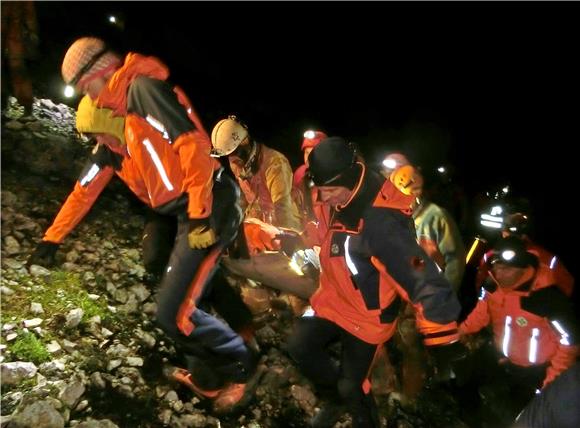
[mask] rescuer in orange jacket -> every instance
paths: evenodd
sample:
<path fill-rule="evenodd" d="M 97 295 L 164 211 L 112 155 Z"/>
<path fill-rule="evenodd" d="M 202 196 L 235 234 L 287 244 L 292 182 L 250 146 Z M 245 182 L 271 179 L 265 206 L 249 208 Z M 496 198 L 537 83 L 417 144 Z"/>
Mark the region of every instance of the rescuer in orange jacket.
<path fill-rule="evenodd" d="M 536 388 L 544 387 L 575 362 L 578 351 L 576 344 L 575 316 L 569 300 L 553 282 L 553 277 L 548 267 L 538 262 L 538 258 L 526 248 L 525 242 L 518 237 L 512 236 L 500 240 L 494 247 L 487 260 L 489 267 L 489 278 L 484 282 L 479 300 L 474 310 L 460 326 L 461 335 L 465 335 L 477 332 L 491 324 L 495 346 L 500 356 L 500 360 L 508 372 L 529 373 L 525 383 L 529 385 L 529 400 Z"/>
<path fill-rule="evenodd" d="M 530 214 L 525 210 L 514 208 L 508 206 L 506 215 L 503 217 L 501 237 L 518 236 L 525 242 L 527 250 L 536 255 L 541 263 L 549 268 L 554 278 L 554 282 L 566 296 L 570 297 L 574 289 L 574 278 L 565 266 L 560 260 L 558 256 L 551 252 L 532 240 L 529 235 L 530 221 Z M 487 259 L 492 252 L 488 252 L 482 259 L 478 268 L 477 281 L 476 285 L 479 287 L 484 279 L 487 277 L 488 267 Z"/>
<path fill-rule="evenodd" d="M 314 315 L 300 318 L 288 344 L 289 353 L 307 377 L 315 383 L 319 393 L 328 403 L 313 420 L 313 427 L 332 426 L 342 413 L 344 405 L 353 417 L 353 427 L 379 426 L 375 404 L 370 392 L 369 373 L 377 350 L 394 334 L 401 300 L 411 302 L 416 311 L 418 327 L 428 347 L 441 362 L 462 352 L 458 339 L 456 320 L 460 307 L 451 287 L 416 241 L 412 224 L 410 207 L 414 197 L 402 194 L 390 181 L 367 169 L 358 156 L 352 144 L 339 137 L 331 137 L 324 140 L 313 149 L 309 157 L 309 175 L 317 187 L 320 200 L 329 207 L 328 214 L 319 220 L 328 231 L 323 242 L 320 255 L 321 267 L 320 287 L 310 300 Z M 342 342 L 341 362 L 338 367 L 328 353 L 327 346 L 334 341 Z"/>
<path fill-rule="evenodd" d="M 211 393 L 206 393 L 209 387 L 194 384 L 189 373 L 183 373 L 183 380 L 198 393 L 214 400 L 214 409 L 219 412 L 229 410 L 246 396 L 248 381 L 256 368 L 256 356 L 233 330 L 201 308 L 212 275 L 223 250 L 234 239 L 241 220 L 241 212 L 238 205 L 239 191 L 233 181 L 223 173 L 219 163 L 210 157 L 211 145 L 208 137 L 184 92 L 166 82 L 169 71 L 158 59 L 129 53 L 124 62 L 99 39 L 85 37 L 74 42 L 66 53 L 62 67 L 63 80 L 88 96 L 81 101 L 77 115 L 77 127 L 80 132 L 93 134 L 98 144 L 93 152 L 93 160 L 77 183 L 33 256 L 32 261 L 54 253 L 64 238 L 85 215 L 108 181 L 116 173 L 141 200 L 159 213 L 176 216 L 178 224 L 177 235 L 170 259 L 159 288 L 157 321 L 166 334 L 189 356 L 188 361 L 200 362 L 213 371 Z"/>

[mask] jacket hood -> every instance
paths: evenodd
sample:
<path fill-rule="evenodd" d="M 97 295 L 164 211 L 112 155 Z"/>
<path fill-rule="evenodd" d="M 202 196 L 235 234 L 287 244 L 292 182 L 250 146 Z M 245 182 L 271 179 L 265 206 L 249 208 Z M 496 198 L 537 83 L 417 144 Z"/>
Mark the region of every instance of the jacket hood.
<path fill-rule="evenodd" d="M 154 57 L 148 57 L 134 53 L 129 53 L 126 58 L 124 63 L 111 78 L 99 96 L 97 101 L 99 107 L 104 107 L 112 109 L 117 116 L 126 116 L 127 112 L 127 96 L 128 88 L 135 79 L 140 76 L 144 76 L 166 81 L 169 76 L 169 68 L 158 59 Z"/>

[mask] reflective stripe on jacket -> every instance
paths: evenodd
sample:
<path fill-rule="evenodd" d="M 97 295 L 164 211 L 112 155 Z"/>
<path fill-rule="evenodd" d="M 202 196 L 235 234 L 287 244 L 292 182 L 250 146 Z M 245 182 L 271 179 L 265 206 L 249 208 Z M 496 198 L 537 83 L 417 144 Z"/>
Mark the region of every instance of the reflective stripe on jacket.
<path fill-rule="evenodd" d="M 548 383 L 575 361 L 579 348 L 575 346 L 576 336 L 574 316 L 569 299 L 555 286 L 550 283 L 552 275 L 545 265 L 540 264 L 537 272 L 532 272 L 525 283 L 510 289 L 501 288 L 488 279 L 482 288 L 480 298 L 475 308 L 460 327 L 460 331 L 465 334 L 475 333 L 491 323 L 496 348 L 514 364 L 526 367 L 548 363 L 549 365 L 544 385 Z"/>
<path fill-rule="evenodd" d="M 126 91 L 126 97 L 115 97 L 116 92 L 109 88 L 99 98 L 99 105 L 127 114 L 125 122 L 125 136 L 128 154 L 114 171 L 142 201 L 153 208 L 158 208 L 186 194 L 188 198 L 188 218 L 207 218 L 211 213 L 213 172 L 220 168 L 219 162 L 210 157 L 211 143 L 205 130 L 196 128 L 202 125 L 182 91 L 161 80 L 141 74 L 155 67 L 163 67 L 155 59 L 129 54 L 124 66 L 115 73 L 108 86 L 116 84 L 115 91 Z M 113 168 L 108 165 L 96 166 L 91 173 L 82 175 L 62 207 L 52 225 L 47 231 L 43 240 L 60 243 L 85 215 L 113 175 Z M 129 86 L 119 86 L 121 82 Z"/>
<path fill-rule="evenodd" d="M 328 232 L 323 242 L 320 255 L 321 267 L 320 287 L 310 300 L 316 315 L 332 321 L 359 338 L 369 343 L 378 344 L 386 341 L 393 335 L 402 298 L 415 307 L 418 328 L 425 338 L 425 345 L 450 343 L 458 339 L 456 320 L 460 307 L 451 286 L 417 243 L 409 209 L 414 197 L 401 194 L 392 184 L 376 174 L 368 172 L 361 189 L 348 207 L 339 212 L 334 212 L 331 219 L 320 217 L 319 221 L 328 223 Z"/>

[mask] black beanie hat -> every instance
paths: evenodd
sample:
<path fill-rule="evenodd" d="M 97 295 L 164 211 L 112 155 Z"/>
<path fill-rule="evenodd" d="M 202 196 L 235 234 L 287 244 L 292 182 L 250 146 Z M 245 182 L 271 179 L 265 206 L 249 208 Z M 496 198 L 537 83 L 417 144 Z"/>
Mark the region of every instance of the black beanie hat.
<path fill-rule="evenodd" d="M 343 186 L 353 190 L 360 178 L 362 170 L 356 162 L 357 158 L 356 154 L 356 150 L 353 144 L 340 137 L 330 137 L 321 141 L 310 153 L 308 159 L 309 166 L 308 171 L 310 177 L 316 186 Z"/>
<path fill-rule="evenodd" d="M 539 263 L 537 256 L 527 251 L 525 242 L 520 238 L 516 236 L 510 236 L 500 239 L 493 249 L 492 253 L 488 260 L 489 264 L 501 263 L 510 266 L 523 268 L 528 266 L 537 267 Z"/>

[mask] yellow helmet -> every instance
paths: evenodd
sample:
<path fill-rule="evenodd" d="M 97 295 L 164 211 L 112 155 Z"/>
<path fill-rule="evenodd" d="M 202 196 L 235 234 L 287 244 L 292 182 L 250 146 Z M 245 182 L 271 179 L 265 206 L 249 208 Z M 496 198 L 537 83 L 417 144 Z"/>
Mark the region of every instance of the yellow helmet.
<path fill-rule="evenodd" d="M 248 136 L 248 131 L 246 126 L 238 120 L 236 116 L 230 115 L 228 118 L 220 120 L 213 128 L 211 136 L 211 140 L 213 148 L 212 152 L 212 156 L 217 157 L 226 156 L 234 152 L 237 148 Z"/>
<path fill-rule="evenodd" d="M 411 165 L 405 165 L 393 171 L 389 178 L 392 183 L 403 193 L 407 195 L 415 195 L 423 188 L 423 178 L 417 169 Z"/>

